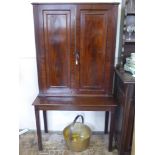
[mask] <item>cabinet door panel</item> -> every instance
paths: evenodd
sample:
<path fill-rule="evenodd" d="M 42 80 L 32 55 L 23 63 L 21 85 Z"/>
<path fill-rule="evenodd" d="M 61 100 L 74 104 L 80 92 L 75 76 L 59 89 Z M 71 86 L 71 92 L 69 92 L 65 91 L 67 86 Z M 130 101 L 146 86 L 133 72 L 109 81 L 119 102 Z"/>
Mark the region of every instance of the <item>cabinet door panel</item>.
<path fill-rule="evenodd" d="M 112 93 L 113 74 L 114 60 L 115 46 L 116 18 L 115 14 L 117 14 L 117 10 L 116 10 L 115 6 L 114 6 L 107 4 L 98 4 L 94 5 L 90 4 L 91 5 L 79 5 L 77 8 L 77 44 L 76 48 L 79 53 L 79 79 L 79 91 L 82 93 L 94 94 L 98 94 L 111 95 Z"/>
<path fill-rule="evenodd" d="M 102 87 L 104 83 L 104 73 L 105 69 L 104 65 L 105 59 L 104 61 L 105 55 L 106 40 L 107 24 L 107 18 L 106 14 L 103 13 L 105 12 L 91 11 L 81 11 L 80 18 L 81 16 L 81 21 L 80 25 L 83 29 L 80 29 L 80 37 L 81 35 L 80 44 L 80 88 L 89 89 L 89 88 L 96 89 L 102 89 Z"/>
<path fill-rule="evenodd" d="M 60 5 L 38 5 L 34 6 L 34 16 L 36 13 L 35 19 L 36 27 L 35 25 L 36 33 L 36 42 L 38 47 L 37 51 L 38 69 L 39 80 L 40 94 L 53 96 L 54 95 L 66 95 L 71 93 L 71 79 L 72 64 L 71 62 L 73 58 L 74 41 L 73 40 L 75 39 L 74 34 L 74 21 L 73 23 L 74 13 L 75 7 L 71 5 L 64 5 L 66 6 Z"/>
<path fill-rule="evenodd" d="M 45 46 L 47 53 L 47 73 L 48 73 L 47 77 L 48 81 L 48 85 L 51 87 L 69 87 L 70 85 L 70 47 L 69 49 L 70 43 L 70 13 L 67 11 L 44 11 L 44 24 L 45 42 Z"/>

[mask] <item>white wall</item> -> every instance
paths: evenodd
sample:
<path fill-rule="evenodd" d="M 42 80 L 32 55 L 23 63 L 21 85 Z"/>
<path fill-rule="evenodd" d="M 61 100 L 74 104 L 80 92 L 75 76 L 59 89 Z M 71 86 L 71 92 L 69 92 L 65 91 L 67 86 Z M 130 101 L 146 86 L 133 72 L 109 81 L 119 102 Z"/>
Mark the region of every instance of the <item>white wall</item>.
<path fill-rule="evenodd" d="M 25 2 L 27 1 L 20 3 L 20 9 L 21 17 L 23 17 L 19 19 L 20 27 L 23 27 L 23 30 L 18 33 L 22 33 L 22 38 L 18 38 L 19 44 L 19 45 L 22 49 L 19 54 L 19 72 L 20 90 L 20 94 L 19 119 L 20 117 L 19 124 L 19 128 L 26 128 L 35 129 L 35 121 L 34 110 L 32 104 L 33 100 L 34 100 L 38 93 L 37 71 L 36 64 L 35 44 L 34 37 L 33 15 L 31 2 Z M 85 118 L 85 122 L 90 125 L 91 128 L 95 131 L 103 131 L 104 129 L 104 117 L 105 113 L 103 112 L 80 112 L 76 111 L 72 112 L 67 111 L 61 112 L 63 111 L 55 111 L 51 112 L 52 111 L 48 112 L 48 120 L 49 130 L 61 130 L 68 124 L 72 121 L 77 114 L 81 113 L 83 114 Z M 119 2 L 122 0 L 107 0 L 104 2 Z M 116 43 L 116 58 L 117 60 L 118 46 L 118 40 Z M 41 124 L 43 130 L 43 125 L 42 116 L 41 118 Z M 120 17 L 120 6 L 119 8 L 119 17 Z M 120 19 L 120 18 L 119 19 L 118 17 L 118 22 Z M 118 28 L 119 26 L 119 22 L 118 23 Z M 38 1 L 36 2 L 40 2 L 42 1 Z M 47 1 L 45 2 L 49 2 L 51 1 Z M 116 37 L 119 38 L 119 36 Z"/>

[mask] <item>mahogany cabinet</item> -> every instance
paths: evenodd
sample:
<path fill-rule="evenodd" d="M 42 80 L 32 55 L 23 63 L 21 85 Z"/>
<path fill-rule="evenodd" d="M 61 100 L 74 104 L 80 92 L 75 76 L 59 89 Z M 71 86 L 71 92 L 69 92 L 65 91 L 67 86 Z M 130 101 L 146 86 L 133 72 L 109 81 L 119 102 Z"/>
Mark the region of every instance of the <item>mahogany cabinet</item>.
<path fill-rule="evenodd" d="M 86 3 L 77 3 L 71 4 L 67 3 L 63 4 L 59 3 L 58 4 L 50 3 L 33 3 L 35 32 L 36 50 L 38 72 L 39 94 L 33 104 L 35 106 L 38 140 L 40 141 L 41 137 L 40 135 L 39 110 L 44 110 L 44 115 L 45 127 L 47 126 L 46 119 L 46 110 L 69 110 L 75 110 L 110 111 L 113 113 L 116 104 L 112 97 L 113 97 L 113 84 L 114 66 L 115 46 L 117 19 L 118 3 L 100 3 L 96 4 Z M 42 148 L 41 143 L 38 148 Z"/>
<path fill-rule="evenodd" d="M 116 126 L 115 127 L 115 137 L 116 145 L 118 149 L 119 155 L 129 155 L 131 154 L 131 150 L 133 134 L 134 121 L 135 109 L 135 79 L 131 74 L 121 70 L 117 69 L 116 68 L 115 75 L 115 91 L 114 95 L 118 103 L 118 104 L 115 117 L 115 122 Z"/>
<path fill-rule="evenodd" d="M 91 94 L 96 95 L 104 95 L 111 96 L 112 94 L 113 72 L 115 49 L 116 28 L 117 16 L 117 4 L 48 4 L 33 4 L 34 8 L 34 15 L 35 27 L 36 41 L 38 69 L 39 85 L 39 95 L 48 96 L 63 96 L 82 95 L 80 94 L 89 95 Z"/>

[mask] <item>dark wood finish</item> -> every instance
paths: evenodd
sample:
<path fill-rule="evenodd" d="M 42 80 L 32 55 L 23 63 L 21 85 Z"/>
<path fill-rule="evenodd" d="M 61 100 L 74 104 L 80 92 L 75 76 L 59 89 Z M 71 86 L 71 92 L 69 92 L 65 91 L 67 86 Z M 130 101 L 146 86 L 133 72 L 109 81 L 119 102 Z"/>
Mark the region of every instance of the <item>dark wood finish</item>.
<path fill-rule="evenodd" d="M 115 101 L 112 97 L 79 97 L 71 96 L 65 97 L 61 96 L 63 97 L 37 97 L 33 103 L 33 105 L 39 109 L 40 110 L 63 110 L 72 111 L 76 110 L 91 111 L 110 111 L 114 109 L 117 105 Z"/>
<path fill-rule="evenodd" d="M 111 120 L 110 127 L 109 140 L 109 145 L 108 148 L 109 146 L 109 151 L 112 151 L 112 147 L 113 137 L 115 126 L 115 110 L 114 108 L 111 112 Z"/>
<path fill-rule="evenodd" d="M 39 119 L 39 110 L 43 110 L 45 132 L 48 131 L 47 126 L 46 110 L 63 110 L 104 111 L 111 112 L 111 118 L 109 142 L 109 149 L 112 150 L 112 143 L 114 128 L 114 112 L 117 106 L 112 93 L 114 68 L 115 43 L 116 33 L 117 17 L 118 3 L 99 3 L 95 4 L 87 3 L 82 4 L 78 3 L 71 4 L 33 3 L 34 15 L 35 35 L 36 45 L 39 91 L 39 93 L 33 104 L 37 110 L 36 119 L 39 149 L 41 150 L 42 146 Z M 108 129 L 108 117 L 106 117 L 105 125 Z"/>
<path fill-rule="evenodd" d="M 71 93 L 71 83 L 72 79 L 71 72 L 73 70 L 72 66 L 73 52 L 74 51 L 75 29 L 74 19 L 75 15 L 75 7 L 72 5 L 44 5 L 46 4 L 39 5 L 35 4 L 33 8 L 34 10 L 34 18 L 36 42 L 37 58 L 38 73 L 39 81 L 39 91 L 40 89 L 39 95 L 49 94 L 54 96 L 58 94 L 65 95 Z"/>
<path fill-rule="evenodd" d="M 117 9 L 118 8 L 113 5 L 103 4 L 105 5 L 98 4 L 94 5 L 77 5 L 77 27 L 76 32 L 77 35 L 76 40 L 77 50 L 79 53 L 80 58 L 79 59 L 80 66 L 77 66 L 79 83 L 78 81 L 80 93 L 91 94 L 99 94 L 112 95 L 112 86 L 113 74 L 115 43 L 116 27 L 113 25 L 116 25 L 116 19 Z"/>
<path fill-rule="evenodd" d="M 45 110 L 43 110 L 43 115 L 44 123 L 44 127 L 45 133 L 49 133 L 48 132 L 47 119 L 47 114 Z"/>
<path fill-rule="evenodd" d="M 39 96 L 63 96 L 74 96 L 82 94 L 86 94 L 87 95 L 91 94 L 96 95 L 98 94 L 108 96 L 112 96 L 113 70 L 114 63 L 116 30 L 117 16 L 117 4 L 73 4 L 64 5 L 52 4 L 41 4 L 43 5 L 34 4 L 34 14 L 35 30 L 36 38 L 37 60 L 39 83 Z M 78 61 L 78 65 L 75 64 L 75 56 L 77 53 L 79 56 Z"/>
<path fill-rule="evenodd" d="M 107 134 L 108 133 L 108 129 L 109 117 L 109 111 L 106 111 L 105 114 L 105 128 L 104 133 Z"/>
<path fill-rule="evenodd" d="M 42 144 L 42 138 L 41 134 L 40 121 L 40 117 L 38 108 L 35 106 L 35 113 L 36 123 L 37 131 L 38 145 L 39 150 L 42 150 L 43 149 Z"/>
<path fill-rule="evenodd" d="M 78 18 L 82 21 L 78 22 L 80 23 L 80 38 L 81 36 L 80 45 L 80 68 L 81 66 L 80 73 L 80 89 L 95 89 L 95 92 L 99 90 L 104 91 L 102 84 L 103 86 L 104 81 L 104 73 L 105 65 L 104 61 L 105 55 L 106 48 L 105 50 L 106 45 L 107 31 L 107 13 L 104 12 L 106 11 L 98 11 L 88 10 L 88 8 L 84 8 L 86 9 L 79 10 L 80 17 Z"/>
<path fill-rule="evenodd" d="M 115 87 L 115 96 L 119 104 L 117 108 L 116 119 L 116 134 L 117 146 L 119 150 L 119 155 L 129 155 L 131 151 L 131 147 L 133 130 L 134 115 L 135 107 L 134 103 L 135 85 L 135 78 L 130 75 L 132 74 L 129 74 L 123 71 L 116 70 Z M 123 0 L 122 3 L 122 16 L 123 14 L 122 23 L 123 26 L 120 31 L 122 32 L 122 37 L 121 39 L 122 43 L 120 46 L 122 53 L 120 53 L 120 54 L 122 58 L 121 62 L 122 63 L 118 62 L 123 68 L 123 65 L 126 61 L 126 57 L 129 57 L 131 53 L 135 52 L 135 33 L 136 32 L 132 33 L 131 40 L 127 40 L 128 37 L 127 28 L 128 25 L 135 25 L 135 0 Z M 132 2 L 132 6 L 131 8 L 131 4 Z"/>
<path fill-rule="evenodd" d="M 43 23 L 44 28 L 45 42 L 46 57 L 47 64 L 46 62 L 47 80 L 47 87 L 55 88 L 64 87 L 70 87 L 70 45 L 71 43 L 70 38 L 71 32 L 70 34 L 71 26 L 70 28 L 71 23 L 71 19 L 70 21 L 71 16 L 70 11 L 59 10 L 55 11 L 48 10 L 44 10 L 43 12 L 43 16 L 44 24 Z"/>
<path fill-rule="evenodd" d="M 130 76 L 132 75 L 128 73 L 122 71 L 116 70 L 115 85 L 115 94 L 114 94 L 118 102 L 119 106 L 117 107 L 116 118 L 116 128 L 115 137 L 117 146 L 119 153 L 119 155 L 130 155 L 131 151 L 132 142 L 133 132 L 134 121 L 135 105 L 135 100 L 134 102 L 135 94 L 135 81 L 134 77 Z"/>

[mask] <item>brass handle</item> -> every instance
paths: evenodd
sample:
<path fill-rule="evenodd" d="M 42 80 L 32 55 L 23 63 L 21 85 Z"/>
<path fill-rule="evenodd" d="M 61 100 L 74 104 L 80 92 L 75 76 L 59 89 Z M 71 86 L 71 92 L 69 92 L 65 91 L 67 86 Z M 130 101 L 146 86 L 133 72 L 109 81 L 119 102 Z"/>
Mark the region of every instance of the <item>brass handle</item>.
<path fill-rule="evenodd" d="M 78 118 L 81 117 L 82 123 L 83 125 L 84 123 L 84 117 L 81 115 L 77 115 L 74 120 L 73 123 L 74 125 L 76 123 Z"/>
<path fill-rule="evenodd" d="M 77 115 L 74 120 L 72 124 L 70 125 L 69 130 L 69 140 L 72 141 L 73 136 L 72 138 L 73 132 L 75 127 L 74 126 L 77 121 L 78 118 L 81 117 L 81 121 L 83 121 L 80 123 L 84 124 L 84 117 L 81 115 Z"/>
<path fill-rule="evenodd" d="M 79 54 L 76 50 L 75 55 L 75 64 L 78 65 L 79 63 Z"/>

